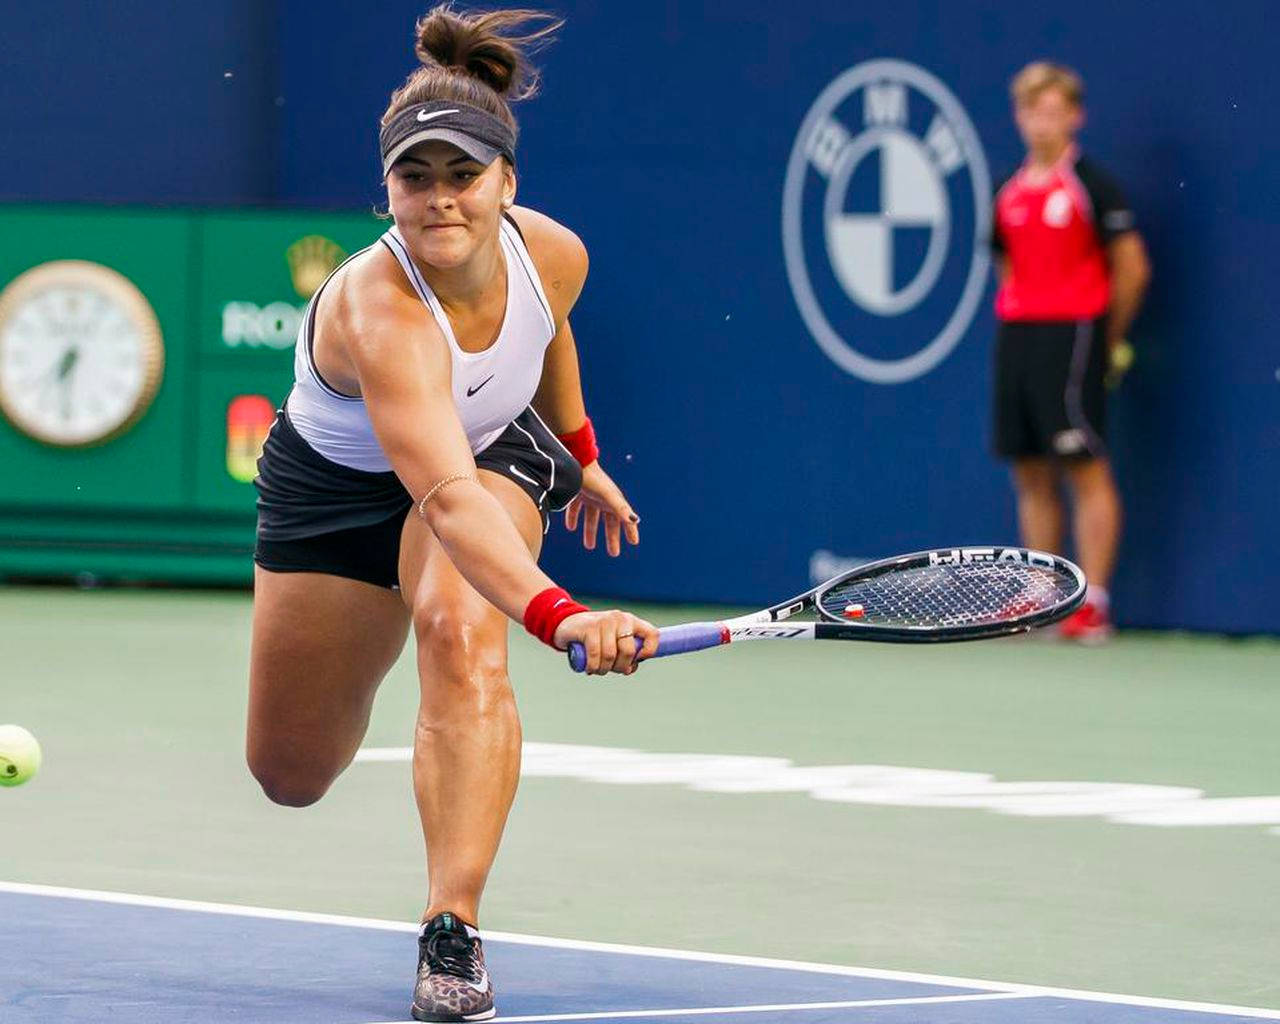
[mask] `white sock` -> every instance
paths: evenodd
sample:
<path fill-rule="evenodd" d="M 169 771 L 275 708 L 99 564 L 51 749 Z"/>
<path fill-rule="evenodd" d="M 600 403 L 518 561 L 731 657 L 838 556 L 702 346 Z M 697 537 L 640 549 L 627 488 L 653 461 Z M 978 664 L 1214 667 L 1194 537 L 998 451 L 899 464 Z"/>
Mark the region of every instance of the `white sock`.
<path fill-rule="evenodd" d="M 1109 593 L 1106 588 L 1093 584 L 1088 584 L 1086 591 L 1086 603 L 1094 605 L 1101 611 L 1105 613 L 1109 610 Z"/>

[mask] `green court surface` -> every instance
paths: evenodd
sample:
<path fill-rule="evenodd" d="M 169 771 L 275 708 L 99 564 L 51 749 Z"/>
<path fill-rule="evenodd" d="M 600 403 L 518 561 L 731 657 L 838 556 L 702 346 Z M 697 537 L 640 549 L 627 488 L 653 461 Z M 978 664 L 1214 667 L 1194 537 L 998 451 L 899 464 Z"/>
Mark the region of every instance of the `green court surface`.
<path fill-rule="evenodd" d="M 1280 1009 L 1280 819 L 1256 812 L 1250 825 L 1123 824 L 1100 814 L 1009 815 L 982 808 L 816 800 L 808 791 L 703 792 L 676 781 L 594 781 L 555 774 L 525 778 L 486 897 L 483 925 L 506 931 L 816 961 Z M 421 843 L 406 762 L 355 763 L 316 807 L 293 811 L 268 804 L 243 766 L 242 744 L 250 596 L 235 592 L 88 591 L 0 588 L 0 721 L 25 724 L 44 745 L 44 771 L 28 786 L 0 792 L 0 879 L 395 919 L 417 918 L 425 898 Z M 630 681 L 574 677 L 559 658 L 513 630 L 513 673 L 528 741 L 648 751 L 787 758 L 796 765 L 879 765 L 988 774 L 1000 782 L 1064 781 L 1193 787 L 1209 798 L 1280 796 L 1280 642 L 1134 633 L 1098 650 L 1028 639 L 926 648 L 863 644 L 752 644 L 649 664 Z M 384 684 L 365 746 L 391 749 L 411 743 L 417 680 L 406 656 Z M 639 608 L 659 622 L 709 615 L 710 609 Z"/>

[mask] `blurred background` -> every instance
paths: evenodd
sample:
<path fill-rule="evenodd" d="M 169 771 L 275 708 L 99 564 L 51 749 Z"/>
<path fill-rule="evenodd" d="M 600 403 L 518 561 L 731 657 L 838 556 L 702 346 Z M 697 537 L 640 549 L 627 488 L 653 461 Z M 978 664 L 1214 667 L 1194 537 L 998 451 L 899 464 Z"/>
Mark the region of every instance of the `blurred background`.
<path fill-rule="evenodd" d="M 1022 159 L 1006 93 L 1011 75 L 1029 60 L 1047 56 L 1078 68 L 1088 87 L 1084 148 L 1119 180 L 1133 203 L 1155 267 L 1150 295 L 1132 335 L 1138 361 L 1111 404 L 1115 461 L 1128 516 L 1113 602 L 1119 625 L 1239 632 L 1280 631 L 1273 562 L 1280 493 L 1280 295 L 1271 282 L 1280 209 L 1280 144 L 1268 125 L 1280 94 L 1267 3 L 1232 3 L 1229 18 L 1195 5 L 1084 0 L 1069 13 L 1005 3 L 806 4 L 592 3 L 561 3 L 568 25 L 543 58 L 545 91 L 521 109 L 520 200 L 571 225 L 590 249 L 593 273 L 574 317 L 589 401 L 606 462 L 645 519 L 644 546 L 615 562 L 583 553 L 560 531 L 546 555 L 551 574 L 581 592 L 670 601 L 766 602 L 840 563 L 940 544 L 1015 541 L 1014 505 L 1004 469 L 989 455 L 990 350 L 994 327 L 983 237 L 992 186 Z M 140 289 L 159 321 L 165 363 L 155 399 L 123 434 L 88 448 L 55 447 L 0 422 L 0 573 L 243 583 L 250 579 L 255 448 L 289 385 L 298 313 L 332 262 L 380 234 L 376 125 L 390 91 L 414 67 L 410 30 L 422 4 L 230 0 L 194 5 L 49 3 L 11 9 L 0 46 L 6 86 L 0 95 L 0 285 L 49 260 L 89 260 L 120 272 Z M 951 219 L 928 287 L 901 312 L 868 313 L 843 294 L 823 249 L 823 197 L 810 180 L 784 215 L 784 185 L 801 123 L 843 72 L 888 57 L 907 65 L 907 130 L 925 139 L 939 110 L 959 149 L 945 184 Z M 796 219 L 796 252 L 824 314 L 845 347 L 884 364 L 932 347 L 930 361 L 887 383 L 847 371 L 816 340 L 799 308 L 784 253 L 784 216 Z M 831 115 L 859 134 L 865 88 Z M 919 266 L 930 238 L 894 257 Z"/>

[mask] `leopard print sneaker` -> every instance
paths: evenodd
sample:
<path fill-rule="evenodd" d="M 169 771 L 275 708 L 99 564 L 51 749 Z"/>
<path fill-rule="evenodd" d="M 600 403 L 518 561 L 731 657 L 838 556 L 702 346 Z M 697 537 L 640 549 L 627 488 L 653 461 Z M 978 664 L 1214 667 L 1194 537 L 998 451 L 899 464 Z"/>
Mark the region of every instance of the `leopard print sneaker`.
<path fill-rule="evenodd" d="M 481 1021 L 495 1017 L 492 984 L 486 967 L 479 932 L 451 913 L 445 911 L 423 925 L 419 939 L 419 961 L 411 1015 L 417 1021 L 446 1022 Z"/>

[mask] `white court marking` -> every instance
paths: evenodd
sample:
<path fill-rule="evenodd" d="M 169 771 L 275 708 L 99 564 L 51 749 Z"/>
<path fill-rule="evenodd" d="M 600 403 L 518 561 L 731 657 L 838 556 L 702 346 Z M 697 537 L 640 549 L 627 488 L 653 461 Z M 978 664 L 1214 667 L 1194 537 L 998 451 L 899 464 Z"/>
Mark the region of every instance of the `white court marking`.
<path fill-rule="evenodd" d="M 521 945 L 804 972 L 809 973 L 912 982 L 955 988 L 983 988 L 995 993 L 1033 997 L 1053 997 L 1084 1001 L 1246 1017 L 1255 1019 L 1280 1020 L 1280 1010 L 1098 992 L 870 968 L 569 939 L 485 930 L 486 940 Z M 147 895 L 0 881 L 0 892 L 194 912 L 413 933 L 418 931 L 417 923 L 208 902 Z"/>
<path fill-rule="evenodd" d="M 1280 796 L 1209 798 L 1198 788 L 1137 783 L 1066 781 L 999 781 L 989 773 L 868 764 L 800 766 L 782 757 L 648 752 L 634 749 L 551 743 L 525 742 L 523 749 L 522 777 L 556 778 L 615 785 L 677 785 L 700 792 L 747 794 L 794 792 L 822 801 L 886 806 L 973 809 L 1024 817 L 1099 817 L 1111 822 L 1143 826 L 1190 827 L 1280 825 Z M 362 748 L 354 760 L 366 763 L 412 761 L 412 747 Z"/>
<path fill-rule="evenodd" d="M 756 1013 L 776 1011 L 796 1011 L 895 1006 L 1036 998 L 1031 993 L 983 993 L 947 996 L 799 1003 L 687 1008 L 668 1008 L 649 1010 L 633 1010 L 523 1016 L 500 1016 L 493 1018 L 494 1024 L 524 1024 L 538 1022 L 601 1020 L 674 1017 Z M 401 1024 L 398 1020 L 373 1024 Z"/>

